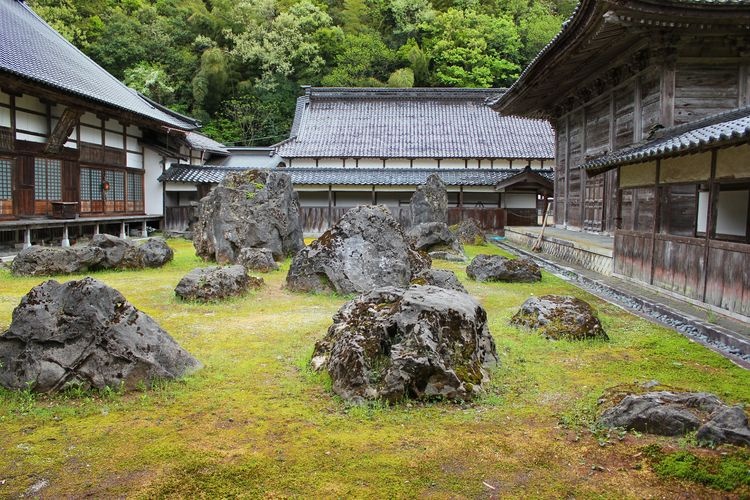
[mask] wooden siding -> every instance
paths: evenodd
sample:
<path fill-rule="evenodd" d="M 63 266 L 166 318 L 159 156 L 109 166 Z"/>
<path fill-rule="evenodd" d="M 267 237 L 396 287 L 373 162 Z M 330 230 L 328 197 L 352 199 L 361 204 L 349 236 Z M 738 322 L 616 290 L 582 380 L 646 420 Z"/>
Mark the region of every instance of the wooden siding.
<path fill-rule="evenodd" d="M 639 232 L 618 230 L 615 234 L 615 239 L 614 243 L 615 253 L 614 272 L 649 284 L 651 276 L 651 260 L 653 245 L 653 235 Z"/>
<path fill-rule="evenodd" d="M 675 124 L 687 123 L 697 119 L 737 108 L 739 99 L 739 68 L 738 64 L 719 65 L 697 64 L 678 64 L 676 71 L 674 115 Z"/>

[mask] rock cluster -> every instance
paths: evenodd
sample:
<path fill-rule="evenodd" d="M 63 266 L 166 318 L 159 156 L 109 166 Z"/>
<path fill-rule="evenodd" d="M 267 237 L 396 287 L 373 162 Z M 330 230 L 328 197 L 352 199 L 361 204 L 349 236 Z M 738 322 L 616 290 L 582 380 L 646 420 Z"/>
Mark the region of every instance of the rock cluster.
<path fill-rule="evenodd" d="M 19 390 L 29 388 L 37 392 L 54 392 L 76 384 L 85 388 L 102 388 L 107 387 L 131 389 L 155 379 L 176 378 L 198 369 L 201 364 L 182 348 L 148 316 L 135 308 L 116 290 L 93 278 L 61 284 L 51 280 L 34 287 L 14 310 L 12 322 L 8 330 L 0 336 L 0 386 Z"/>
<path fill-rule="evenodd" d="M 385 206 L 360 206 L 348 211 L 340 221 L 316 240 L 295 255 L 285 283 L 290 290 L 306 292 L 334 292 L 345 294 L 367 292 L 379 287 L 388 286 L 406 287 L 414 276 L 431 265 L 430 258 L 418 252 L 409 244 L 400 226 Z"/>
<path fill-rule="evenodd" d="M 252 288 L 260 288 L 264 283 L 263 279 L 249 276 L 245 267 L 241 265 L 214 266 L 193 269 L 181 279 L 175 289 L 176 296 L 184 300 L 207 301 L 215 301 L 242 295 Z"/>
<path fill-rule="evenodd" d="M 198 256 L 222 264 L 235 263 L 243 248 L 268 248 L 276 260 L 295 253 L 304 247 L 299 217 L 299 201 L 288 174 L 282 172 L 250 170 L 230 174 L 201 201 L 199 220 L 193 226 L 193 242 Z"/>
<path fill-rule="evenodd" d="M 272 252 L 266 248 L 243 248 L 240 252 L 236 263 L 243 266 L 248 270 L 263 272 L 268 272 L 278 270 L 279 266 L 274 260 Z"/>
<path fill-rule="evenodd" d="M 334 392 L 349 401 L 360 402 L 364 400 L 381 399 L 395 402 L 405 398 L 422 399 L 440 398 L 467 399 L 480 392 L 482 383 L 487 379 L 486 368 L 498 363 L 494 342 L 488 330 L 486 312 L 478 302 L 467 294 L 430 286 L 413 286 L 407 289 L 384 287 L 360 296 L 344 305 L 334 317 L 334 323 L 329 329 L 325 338 L 317 343 L 311 364 L 316 369 L 326 369 L 332 378 Z"/>
<path fill-rule="evenodd" d="M 430 222 L 428 223 L 422 223 L 411 227 L 407 232 L 407 236 L 412 245 L 418 250 L 426 252 L 433 258 L 444 260 L 464 261 L 463 249 L 461 245 L 445 223 L 439 222 Z"/>
<path fill-rule="evenodd" d="M 39 276 L 76 273 L 106 269 L 139 269 L 147 267 L 160 267 L 172 260 L 174 253 L 163 238 L 150 238 L 140 245 L 132 241 L 105 234 L 94 235 L 87 245 L 80 247 L 46 247 L 32 246 L 21 251 L 14 259 L 11 268 L 13 274 L 19 276 Z"/>
<path fill-rule="evenodd" d="M 487 240 L 486 235 L 478 222 L 474 219 L 469 218 L 462 221 L 456 226 L 451 226 L 451 227 L 460 243 L 472 245 L 480 245 L 486 243 Z"/>
<path fill-rule="evenodd" d="M 524 282 L 534 282 L 541 281 L 542 276 L 540 268 L 534 262 L 529 259 L 510 259 L 496 255 L 488 255 L 482 254 L 476 256 L 466 268 L 467 275 L 472 279 L 479 281 Z"/>
<path fill-rule="evenodd" d="M 696 438 L 699 442 L 714 445 L 729 443 L 739 445 L 750 445 L 750 430 L 746 414 L 741 406 L 728 406 L 714 395 L 706 393 L 691 393 L 663 391 L 640 394 L 631 394 L 626 396 L 616 405 L 603 412 L 599 419 L 600 424 L 607 427 L 619 427 L 654 434 L 670 436 L 680 436 L 697 430 Z"/>
<path fill-rule="evenodd" d="M 535 330 L 544 337 L 555 340 L 563 339 L 568 340 L 602 339 L 607 340 L 608 338 L 594 310 L 587 302 L 572 296 L 545 295 L 540 297 L 533 297 L 525 301 L 518 312 L 511 318 L 511 324 L 521 326 Z"/>

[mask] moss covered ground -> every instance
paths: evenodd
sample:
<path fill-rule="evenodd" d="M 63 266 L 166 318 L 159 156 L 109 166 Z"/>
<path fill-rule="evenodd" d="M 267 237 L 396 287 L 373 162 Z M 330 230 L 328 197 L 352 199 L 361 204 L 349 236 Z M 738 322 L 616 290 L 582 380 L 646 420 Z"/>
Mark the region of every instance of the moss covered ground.
<path fill-rule="evenodd" d="M 670 330 L 639 319 L 548 274 L 537 284 L 480 284 L 468 280 L 461 264 L 435 263 L 456 272 L 469 291 L 485 305 L 502 364 L 493 374 L 485 396 L 476 401 L 350 406 L 331 394 L 328 377 L 311 373 L 306 367 L 315 341 L 323 336 L 333 315 L 347 297 L 295 294 L 282 289 L 289 261 L 278 271 L 265 274 L 266 288 L 218 305 L 179 302 L 172 289 L 187 271 L 201 264 L 188 241 L 170 240 L 177 257 L 163 269 L 97 273 L 93 276 L 120 290 L 137 308 L 147 312 L 206 367 L 182 381 L 164 382 L 131 393 L 70 391 L 55 397 L 0 391 L 0 497 L 8 496 L 190 498 L 236 497 L 489 497 L 506 496 L 561 497 L 635 497 L 748 495 L 748 456 L 729 447 L 717 450 L 698 449 L 690 439 L 664 438 L 599 429 L 593 424 L 598 400 L 607 388 L 652 380 L 680 388 L 713 392 L 730 403 L 750 401 L 750 373 Z M 591 302 L 598 311 L 611 341 L 551 342 L 508 324 L 510 318 L 528 296 L 553 293 L 573 294 Z M 0 331 L 6 329 L 19 299 L 42 278 L 14 278 L 4 269 L 0 270 Z M 492 246 L 468 247 L 469 254 L 500 252 Z M 692 463 L 700 463 L 704 472 L 690 475 L 684 471 Z"/>

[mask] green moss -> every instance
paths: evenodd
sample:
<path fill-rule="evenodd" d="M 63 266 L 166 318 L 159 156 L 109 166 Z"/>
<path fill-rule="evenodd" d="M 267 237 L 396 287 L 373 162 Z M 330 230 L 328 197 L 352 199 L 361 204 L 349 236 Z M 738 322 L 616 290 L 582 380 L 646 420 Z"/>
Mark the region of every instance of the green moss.
<path fill-rule="evenodd" d="M 744 450 L 717 456 L 700 456 L 684 450 L 665 454 L 658 446 L 653 446 L 645 450 L 653 469 L 659 476 L 666 478 L 676 478 L 704 485 L 713 489 L 728 491 L 734 491 L 741 488 L 746 496 L 750 491 L 750 453 Z"/>
<path fill-rule="evenodd" d="M 466 280 L 465 265 L 439 261 L 434 267 L 452 270 L 486 309 L 500 360 L 479 400 L 469 403 L 375 403 L 353 408 L 332 395 L 329 374 L 312 372 L 308 366 L 314 343 L 323 337 L 335 312 L 350 298 L 327 294 L 295 294 L 282 288 L 291 261 L 281 263 L 281 271 L 264 276 L 267 283 L 262 290 L 223 304 L 182 303 L 174 297 L 174 286 L 190 270 L 201 265 L 189 241 L 169 240 L 176 258 L 161 269 L 92 273 L 153 318 L 204 365 L 204 369 L 180 381 L 163 382 L 128 393 L 73 392 L 54 396 L 0 390 L 0 482 L 0 496 L 19 497 L 41 477 L 50 481 L 41 495 L 51 497 L 370 497 L 478 497 L 496 494 L 514 497 L 708 497 L 717 494 L 705 484 L 647 470 L 588 474 L 593 461 L 622 464 L 626 471 L 646 438 L 631 436 L 603 448 L 589 428 L 599 398 L 608 387 L 657 379 L 663 384 L 691 390 L 713 392 L 729 403 L 750 401 L 750 373 L 672 331 L 634 317 L 544 272 L 542 282 L 530 284 L 478 283 Z M 509 319 L 529 296 L 547 294 L 575 295 L 595 305 L 611 342 L 553 343 L 509 325 Z M 21 297 L 44 279 L 12 277 L 6 269 L 0 269 L 0 331 L 5 330 Z M 721 460 L 721 450 L 697 450 L 687 443 L 685 450 L 704 460 Z M 466 254 L 503 253 L 493 246 L 468 246 Z M 679 440 L 659 439 L 664 446 L 681 447 Z M 740 484 L 732 493 L 744 495 L 749 486 Z M 56 277 L 60 281 L 79 279 L 81 275 Z M 718 475 L 717 462 L 705 470 Z"/>

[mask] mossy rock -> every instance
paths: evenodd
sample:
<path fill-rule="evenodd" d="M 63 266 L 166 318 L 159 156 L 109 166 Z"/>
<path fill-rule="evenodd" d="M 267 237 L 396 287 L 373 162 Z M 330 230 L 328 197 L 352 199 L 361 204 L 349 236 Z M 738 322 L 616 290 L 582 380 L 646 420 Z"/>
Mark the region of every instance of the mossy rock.
<path fill-rule="evenodd" d="M 529 298 L 511 320 L 511 324 L 535 330 L 546 338 L 554 340 L 583 340 L 592 339 L 609 340 L 603 328 L 600 321 L 592 307 L 586 302 L 575 297 L 569 296 L 545 295 L 545 296 Z"/>

